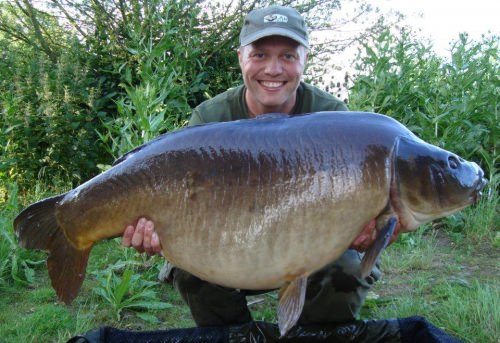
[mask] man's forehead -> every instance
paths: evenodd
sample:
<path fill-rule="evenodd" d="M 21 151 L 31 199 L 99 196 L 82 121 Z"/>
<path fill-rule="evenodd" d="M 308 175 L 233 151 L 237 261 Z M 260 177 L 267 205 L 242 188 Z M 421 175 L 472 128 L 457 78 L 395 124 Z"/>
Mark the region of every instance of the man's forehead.
<path fill-rule="evenodd" d="M 274 46 L 279 45 L 289 47 L 290 49 L 294 49 L 299 48 L 300 44 L 294 40 L 287 37 L 274 35 L 275 36 L 270 36 L 264 37 L 250 44 L 253 48 L 262 48 L 268 46 Z"/>

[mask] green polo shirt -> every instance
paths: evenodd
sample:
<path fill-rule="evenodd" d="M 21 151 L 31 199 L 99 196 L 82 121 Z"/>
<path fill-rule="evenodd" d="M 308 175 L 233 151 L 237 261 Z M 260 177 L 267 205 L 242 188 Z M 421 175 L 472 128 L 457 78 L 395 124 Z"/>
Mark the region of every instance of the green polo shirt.
<path fill-rule="evenodd" d="M 194 109 L 188 125 L 190 126 L 204 123 L 230 121 L 249 118 L 248 113 L 248 109 L 245 100 L 245 95 L 246 87 L 242 85 L 217 95 L 217 96 L 202 103 Z M 323 111 L 348 111 L 346 104 L 334 96 L 311 85 L 301 82 L 297 90 L 297 100 L 291 114 L 300 114 Z"/>

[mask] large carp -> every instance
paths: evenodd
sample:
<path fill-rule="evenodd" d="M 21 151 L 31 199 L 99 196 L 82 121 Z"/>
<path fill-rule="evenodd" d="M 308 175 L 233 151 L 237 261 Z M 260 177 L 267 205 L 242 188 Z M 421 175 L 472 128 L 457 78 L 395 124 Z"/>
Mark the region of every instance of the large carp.
<path fill-rule="evenodd" d="M 23 210 L 15 220 L 14 226 L 23 248 L 49 250 L 48 267 L 51 280 L 59 298 L 68 304 L 76 297 L 82 283 L 90 250 L 97 241 L 122 235 L 124 228 L 144 216 L 154 221 L 166 258 L 175 265 L 207 281 L 227 287 L 258 290 L 282 288 L 278 314 L 281 332 L 285 333 L 296 321 L 302 310 L 307 276 L 340 256 L 373 218 L 378 220 L 377 230 L 384 231 L 384 235 L 369 253 L 371 266 L 397 223 L 402 232 L 412 231 L 422 224 L 457 211 L 474 202 L 485 183 L 482 170 L 474 163 L 465 161 L 456 155 L 424 142 L 395 120 L 381 114 L 346 112 L 324 112 L 299 116 L 273 115 L 255 119 L 193 126 L 163 135 L 119 158 L 112 168 L 67 193 L 40 201 Z"/>

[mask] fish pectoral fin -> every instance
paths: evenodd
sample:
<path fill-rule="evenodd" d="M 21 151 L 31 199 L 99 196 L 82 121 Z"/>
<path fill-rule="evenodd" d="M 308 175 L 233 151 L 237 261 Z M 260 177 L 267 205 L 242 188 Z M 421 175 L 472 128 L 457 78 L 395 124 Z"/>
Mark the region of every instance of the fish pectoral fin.
<path fill-rule="evenodd" d="M 361 277 L 366 278 L 371 272 L 375 264 L 378 260 L 382 252 L 388 245 L 396 227 L 397 223 L 396 217 L 390 217 L 384 226 L 380 231 L 377 236 L 375 240 L 363 257 L 361 264 Z"/>
<path fill-rule="evenodd" d="M 282 287 L 280 291 L 280 296 L 278 310 L 278 325 L 281 337 L 285 336 L 288 331 L 295 325 L 301 315 L 304 304 L 307 285 L 307 276 L 302 276 Z"/>

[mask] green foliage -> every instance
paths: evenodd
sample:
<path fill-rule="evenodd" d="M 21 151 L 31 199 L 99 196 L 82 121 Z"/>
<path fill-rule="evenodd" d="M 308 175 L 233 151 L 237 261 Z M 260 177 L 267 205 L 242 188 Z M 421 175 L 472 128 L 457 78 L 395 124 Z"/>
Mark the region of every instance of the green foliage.
<path fill-rule="evenodd" d="M 109 151 L 117 157 L 137 146 L 145 143 L 162 133 L 185 125 L 191 110 L 190 103 L 195 103 L 196 93 L 203 92 L 207 87 L 203 82 L 205 73 L 200 70 L 202 63 L 200 44 L 201 35 L 198 28 L 197 16 L 199 9 L 193 6 L 186 8 L 190 3 L 185 1 L 165 3 L 161 1 L 150 1 L 157 10 L 150 13 L 147 19 L 148 25 L 132 25 L 128 32 L 127 50 L 131 54 L 128 60 L 119 67 L 122 72 L 122 82 L 120 86 L 126 91 L 117 101 L 118 116 L 105 122 L 104 125 L 108 131 L 100 138 L 108 145 Z M 179 12 L 188 12 L 188 15 L 179 16 Z"/>
<path fill-rule="evenodd" d="M 499 178 L 497 173 L 491 181 L 489 186 L 492 191 L 488 194 L 484 194 L 478 203 L 474 207 L 470 207 L 452 216 L 445 218 L 443 221 L 449 231 L 455 233 L 462 235 L 460 236 L 454 236 L 458 239 L 464 239 L 468 242 L 479 242 L 486 240 L 494 242 L 497 236 L 500 232 L 500 214 L 498 208 L 500 195 L 492 190 L 498 189 Z"/>
<path fill-rule="evenodd" d="M 375 305 L 372 314 L 375 318 L 383 318 L 406 317 L 425 314 L 426 319 L 435 325 L 444 329 L 450 334 L 465 342 L 489 342 L 494 343 L 500 333 L 500 313 L 498 309 L 500 305 L 498 296 L 500 291 L 498 285 L 480 282 L 476 280 L 470 283 L 466 282 L 450 282 L 442 281 L 436 284 L 431 283 L 423 277 L 420 282 L 404 296 L 390 301 L 384 300 Z"/>
<path fill-rule="evenodd" d="M 499 38 L 495 36 L 484 37 L 482 42 L 472 42 L 465 33 L 455 42 L 451 51 L 451 61 L 446 61 L 436 56 L 430 44 L 417 39 L 408 31 L 402 30 L 398 36 L 387 30 L 383 34 L 364 43 L 356 67 L 357 73 L 350 93 L 350 109 L 373 111 L 392 116 L 401 121 L 424 140 L 452 151 L 465 158 L 477 161 L 486 169 L 489 179 L 497 173 L 498 155 L 498 137 L 500 133 L 499 113 L 500 109 L 500 83 Z"/>
<path fill-rule="evenodd" d="M 36 306 L 36 310 L 23 308 L 24 312 L 22 317 L 17 318 L 15 322 L 9 322 L 9 326 L 5 325 L 6 321 L 1 321 L 0 330 L 2 333 L 2 342 L 11 342 L 13 343 L 21 341 L 36 342 L 64 342 L 68 339 L 62 339 L 67 333 L 75 330 L 75 326 L 72 314 L 64 305 L 52 303 L 43 304 Z M 17 312 L 20 309 L 14 305 L 10 310 L 15 307 Z M 13 315 L 12 311 L 6 311 L 11 316 Z"/>
<path fill-rule="evenodd" d="M 0 204 L 0 288 L 16 285 L 20 285 L 25 286 L 30 285 L 34 282 L 35 270 L 35 266 L 44 264 L 41 254 L 37 252 L 27 250 L 20 248 L 15 239 L 12 226 L 14 215 L 18 212 L 19 208 L 17 201 L 18 193 L 18 189 L 16 184 L 10 184 L 4 196 L 8 200 Z"/>
<path fill-rule="evenodd" d="M 107 303 L 111 305 L 118 321 L 120 321 L 122 311 L 125 309 L 131 309 L 138 310 L 142 309 L 155 310 L 163 310 L 172 307 L 170 303 L 161 302 L 156 293 L 152 288 L 159 282 L 146 280 L 143 275 L 135 273 L 130 269 L 126 269 L 121 276 L 116 274 L 115 269 L 122 268 L 121 262 L 102 271 L 94 272 L 99 285 L 93 291 Z M 148 315 L 148 321 L 154 315 Z M 137 314 L 140 316 L 145 314 Z"/>
<path fill-rule="evenodd" d="M 49 181 L 54 179 L 80 182 L 97 173 L 96 161 L 109 158 L 96 142 L 98 138 L 96 132 L 99 122 L 100 113 L 97 99 L 100 95 L 99 86 L 89 74 L 88 68 L 82 58 L 79 44 L 75 41 L 71 48 L 60 58 L 58 63 L 54 66 L 43 56 L 27 48 L 20 52 L 7 49 L 0 67 L 4 77 L 0 82 L 0 179 L 7 181 L 15 181 L 23 187 L 37 179 Z"/>
<path fill-rule="evenodd" d="M 500 132 L 499 112 L 500 84 L 499 37 L 494 36 L 486 37 L 480 42 L 472 42 L 465 33 L 452 45 L 450 61 L 437 57 L 429 43 L 418 39 L 409 31 L 403 30 L 397 34 L 388 29 L 382 34 L 364 43 L 356 67 L 358 74 L 354 79 L 350 95 L 350 109 L 372 111 L 386 114 L 399 120 L 420 137 L 426 141 L 454 152 L 464 158 L 475 161 L 483 167 L 490 182 L 485 190 L 483 198 L 475 208 L 470 208 L 442 220 L 438 225 L 444 225 L 458 241 L 479 242 L 484 239 L 494 241 L 498 231 L 498 139 Z"/>
<path fill-rule="evenodd" d="M 1 149 L 0 179 L 17 182 L 23 188 L 31 182 L 38 179 L 48 182 L 55 179 L 79 183 L 95 175 L 98 166 L 109 164 L 111 156 L 116 157 L 159 134 L 185 125 L 192 108 L 201 102 L 241 82 L 236 50 L 244 14 L 254 8 L 271 4 L 268 0 L 234 3 L 207 1 L 124 0 L 117 3 L 109 0 L 81 1 L 63 1 L 59 0 L 35 2 L 27 0 L 22 2 L 0 3 L 0 47 L 4 52 L 0 57 L 0 110 Z M 339 1 L 321 2 L 313 0 L 281 1 L 280 3 L 297 7 L 308 19 L 310 28 L 325 28 L 331 25 L 329 21 L 331 14 L 339 8 Z M 315 44 L 311 56 L 327 56 L 333 44 Z"/>

